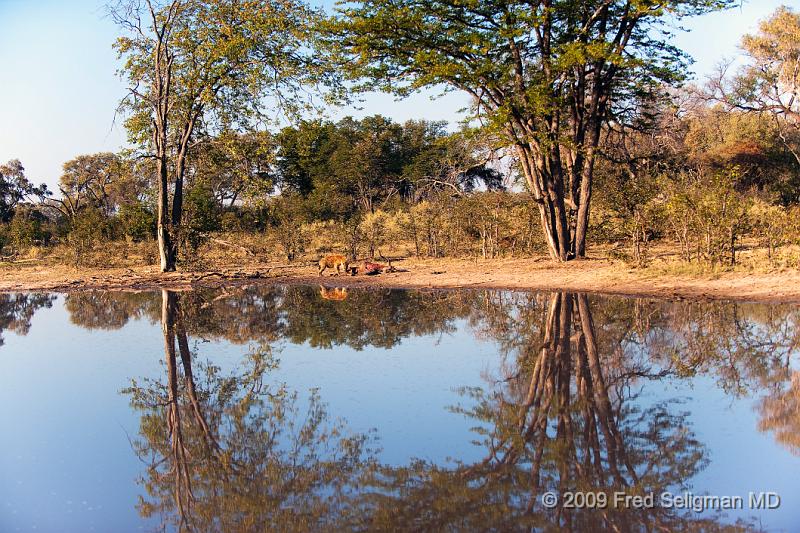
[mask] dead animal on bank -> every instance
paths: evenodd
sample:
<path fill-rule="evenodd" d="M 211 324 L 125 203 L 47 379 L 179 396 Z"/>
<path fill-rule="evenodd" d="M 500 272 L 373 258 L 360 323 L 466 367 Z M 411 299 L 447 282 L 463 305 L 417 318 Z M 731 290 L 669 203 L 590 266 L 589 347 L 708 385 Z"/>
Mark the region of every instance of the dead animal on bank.
<path fill-rule="evenodd" d="M 365 275 L 377 275 L 385 271 L 392 271 L 392 266 L 383 264 L 367 261 L 365 261 L 362 270 Z"/>

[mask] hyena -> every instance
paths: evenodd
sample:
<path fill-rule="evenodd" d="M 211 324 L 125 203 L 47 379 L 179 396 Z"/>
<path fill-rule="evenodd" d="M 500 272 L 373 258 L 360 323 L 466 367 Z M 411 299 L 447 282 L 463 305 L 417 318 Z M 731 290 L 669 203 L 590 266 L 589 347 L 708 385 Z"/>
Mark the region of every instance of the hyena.
<path fill-rule="evenodd" d="M 335 275 L 337 275 L 341 272 L 348 273 L 349 269 L 349 263 L 347 259 L 344 255 L 336 254 L 326 256 L 319 261 L 319 275 L 321 276 L 324 271 L 329 268 L 335 271 Z"/>

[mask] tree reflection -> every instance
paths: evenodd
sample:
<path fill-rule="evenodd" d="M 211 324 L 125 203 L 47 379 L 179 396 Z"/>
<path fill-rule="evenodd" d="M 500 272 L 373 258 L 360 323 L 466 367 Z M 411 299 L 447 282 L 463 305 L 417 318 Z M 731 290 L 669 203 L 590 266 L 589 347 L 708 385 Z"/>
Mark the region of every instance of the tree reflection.
<path fill-rule="evenodd" d="M 185 327 L 188 334 L 212 340 L 225 340 L 239 344 L 255 341 L 264 343 L 282 340 L 298 344 L 309 343 L 312 347 L 327 348 L 343 345 L 359 350 L 369 346 L 392 348 L 406 337 L 453 332 L 455 319 L 470 315 L 474 293 L 451 291 L 430 292 L 381 289 L 346 291 L 347 300 L 326 298 L 312 287 L 296 286 L 255 286 L 222 290 L 202 290 L 186 292 L 181 297 Z M 157 293 L 87 292 L 70 294 L 65 298 L 72 322 L 87 328 L 115 329 L 124 326 L 130 319 L 145 318 L 155 323 L 161 320 Z"/>
<path fill-rule="evenodd" d="M 707 464 L 706 451 L 687 426 L 687 413 L 678 411 L 673 403 L 660 403 L 643 410 L 635 406 L 636 395 L 630 392 L 632 383 L 647 376 L 640 368 L 629 368 L 621 350 L 602 350 L 587 297 L 557 292 L 543 302 L 537 297 L 527 309 L 515 308 L 515 314 L 494 313 L 500 333 L 511 333 L 503 327 L 511 321 L 528 327 L 516 329 L 523 338 L 514 340 L 516 361 L 510 362 L 491 390 L 469 389 L 470 407 L 456 409 L 475 420 L 486 458 L 475 464 L 457 463 L 452 469 L 421 461 L 403 468 L 383 468 L 375 481 L 382 489 L 363 500 L 365 521 L 358 526 L 371 530 L 463 530 L 524 531 L 533 529 L 583 531 L 633 531 L 701 529 L 727 529 L 714 521 L 664 508 L 637 509 L 613 506 L 613 493 L 641 495 L 685 488 L 690 479 Z M 540 496 L 549 490 L 561 494 L 568 491 L 605 492 L 609 504 L 602 509 L 545 508 Z"/>
<path fill-rule="evenodd" d="M 787 379 L 783 381 L 777 381 L 768 394 L 761 399 L 759 406 L 760 417 L 759 430 L 774 433 L 776 440 L 793 454 L 800 455 L 800 372 L 787 369 L 786 373 Z"/>
<path fill-rule="evenodd" d="M 286 291 L 281 307 L 281 314 L 283 321 L 282 335 L 287 341 L 297 344 L 307 343 L 315 348 L 331 348 L 338 345 L 345 345 L 358 350 L 370 346 L 389 348 L 397 345 L 405 338 L 433 334 L 441 334 L 455 332 L 454 321 L 471 313 L 473 294 L 456 291 L 416 291 L 388 289 L 349 290 L 346 303 L 321 298 L 319 294 L 307 287 L 293 287 Z"/>
<path fill-rule="evenodd" d="M 74 324 L 87 329 L 115 330 L 123 327 L 131 320 L 147 317 L 154 321 L 159 311 L 157 293 L 151 292 L 121 292 L 92 291 L 68 294 L 65 298 L 65 307 L 70 314 L 70 320 Z"/>
<path fill-rule="evenodd" d="M 132 407 L 142 412 L 139 438 L 133 442 L 136 453 L 149 467 L 141 480 L 149 496 L 139 503 L 140 513 L 146 517 L 159 516 L 165 528 L 183 531 L 307 531 L 330 528 L 341 521 L 359 476 L 373 462 L 368 435 L 349 434 L 341 422 L 331 422 L 316 392 L 311 394 L 303 410 L 297 396 L 284 386 L 268 386 L 263 380 L 265 373 L 275 365 L 268 347 L 263 346 L 249 354 L 244 365 L 228 376 L 218 367 L 193 361 L 186 326 L 187 316 L 178 293 L 162 291 L 162 323 L 166 372 L 166 380 L 135 382 L 125 392 L 130 395 Z"/>
<path fill-rule="evenodd" d="M 20 293 L 16 294 L 0 294 L 0 346 L 4 345 L 3 331 L 9 330 L 19 335 L 27 335 L 30 329 L 32 317 L 39 309 L 52 307 L 52 303 L 57 297 L 53 295 L 47 294 L 27 293 L 29 294 Z"/>
<path fill-rule="evenodd" d="M 584 340 L 569 346 L 589 374 L 579 382 L 592 387 L 599 378 L 601 386 L 609 373 L 618 381 L 635 378 L 650 379 L 669 376 L 685 378 L 703 374 L 715 377 L 722 389 L 735 396 L 759 395 L 760 429 L 774 432 L 778 441 L 797 453 L 796 435 L 800 433 L 800 420 L 795 415 L 798 395 L 792 360 L 800 348 L 800 308 L 791 305 L 673 301 L 592 296 L 592 313 L 581 312 L 583 299 L 564 294 L 556 304 L 548 294 L 500 291 L 416 291 L 380 289 L 360 290 L 337 291 L 294 286 L 253 286 L 240 288 L 190 291 L 181 297 L 183 327 L 188 335 L 209 340 L 222 340 L 238 344 L 254 342 L 265 345 L 287 342 L 328 349 L 343 345 L 359 350 L 370 346 L 391 348 L 409 337 L 455 332 L 457 320 L 466 319 L 478 336 L 499 344 L 501 353 L 526 353 L 566 325 Z M 161 305 L 158 293 L 87 292 L 67 295 L 64 302 L 73 322 L 87 328 L 116 329 L 133 319 L 161 320 Z M 52 295 L 4 295 L 0 301 L 0 327 L 24 334 L 36 309 L 50 305 Z M 544 320 L 550 305 L 572 308 L 564 324 Z M 600 430 L 615 431 L 605 423 L 607 404 L 599 403 Z M 583 322 L 591 318 L 597 334 L 592 340 L 585 335 Z M 554 357 L 530 358 L 548 368 Z M 599 368 L 594 353 L 616 354 L 603 360 Z"/>
<path fill-rule="evenodd" d="M 667 353 L 679 376 L 702 374 L 714 376 L 723 390 L 734 396 L 751 396 L 759 399 L 756 406 L 760 419 L 758 425 L 759 430 L 773 433 L 776 441 L 792 453 L 800 455 L 800 376 L 797 369 L 797 355 L 800 348 L 800 310 L 797 306 L 783 305 L 740 305 L 716 302 L 703 304 L 686 303 L 665 308 L 665 314 L 670 317 L 667 327 L 650 333 L 659 339 L 651 349 L 651 353 Z"/>
<path fill-rule="evenodd" d="M 228 374 L 210 363 L 199 363 L 190 347 L 188 322 L 196 319 L 196 311 L 185 308 L 192 298 L 163 290 L 161 311 L 166 379 L 135 383 L 128 389 L 133 407 L 142 412 L 140 434 L 133 447 L 148 467 L 142 479 L 147 494 L 138 507 L 144 517 L 159 516 L 167 529 L 207 531 L 318 531 L 322 530 L 417 531 L 517 531 L 542 530 L 600 531 L 742 530 L 744 525 L 724 526 L 714 514 L 704 516 L 659 507 L 640 509 L 614 505 L 614 492 L 637 495 L 683 490 L 708 461 L 705 447 L 696 439 L 678 402 L 663 402 L 645 407 L 635 393 L 637 382 L 680 375 L 680 369 L 652 363 L 642 348 L 653 323 L 635 332 L 635 321 L 595 324 L 595 315 L 605 313 L 604 301 L 592 302 L 584 295 L 561 293 L 542 295 L 475 293 L 470 310 L 482 310 L 469 318 L 502 346 L 506 364 L 487 389 L 466 389 L 467 403 L 454 409 L 473 420 L 485 458 L 474 463 L 435 464 L 420 460 L 404 466 L 380 465 L 369 435 L 348 433 L 345 422 L 332 422 L 316 392 L 311 395 L 306 408 L 285 386 L 268 386 L 264 379 L 276 365 L 268 343 L 257 343 L 240 368 Z M 548 491 L 604 492 L 609 499 L 602 509 L 545 508 L 540 497 Z M 306 298 L 305 292 L 288 292 L 289 296 Z"/>
<path fill-rule="evenodd" d="M 143 479 L 148 496 L 139 507 L 144 516 L 160 516 L 171 528 L 219 531 L 308 530 L 616 530 L 737 530 L 748 525 L 723 526 L 713 514 L 696 515 L 663 508 L 546 509 L 540 504 L 543 492 L 598 491 L 636 495 L 682 491 L 708 462 L 707 451 L 690 430 L 687 413 L 678 401 L 649 404 L 637 394 L 649 380 L 684 380 L 697 375 L 713 376 L 727 394 L 758 397 L 759 430 L 771 432 L 790 451 L 800 454 L 800 379 L 795 360 L 800 344 L 800 310 L 797 306 L 702 302 L 675 302 L 551 293 L 492 291 L 403 291 L 384 289 L 339 291 L 309 287 L 254 286 L 216 291 L 151 294 L 90 293 L 69 295 L 65 301 L 73 322 L 92 328 L 117 328 L 137 317 L 161 323 L 164 337 L 165 379 L 136 383 L 128 390 L 133 406 L 142 412 L 140 437 L 135 443 L 136 452 L 150 465 Z M 271 353 L 282 341 L 325 348 L 393 347 L 408 337 L 453 332 L 462 320 L 477 336 L 496 344 L 503 359 L 501 371 L 486 388 L 465 390 L 465 404 L 454 409 L 473 420 L 484 456 L 480 462 L 437 464 L 419 460 L 403 466 L 380 465 L 368 435 L 349 435 L 344 422 L 331 420 L 316 392 L 304 401 L 284 386 L 268 386 L 263 382 L 277 363 Z M 227 373 L 213 363 L 197 361 L 189 338 L 251 345 L 241 367 Z M 24 326 L 36 303 L 18 301 L 7 306 Z"/>

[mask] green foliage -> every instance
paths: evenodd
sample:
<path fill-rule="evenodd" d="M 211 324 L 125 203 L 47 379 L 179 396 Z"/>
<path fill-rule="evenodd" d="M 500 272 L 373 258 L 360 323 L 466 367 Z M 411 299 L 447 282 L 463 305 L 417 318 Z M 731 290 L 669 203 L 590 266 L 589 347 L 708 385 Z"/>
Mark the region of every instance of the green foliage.
<path fill-rule="evenodd" d="M 294 260 L 297 255 L 305 249 L 305 239 L 301 229 L 303 221 L 303 202 L 298 194 L 284 194 L 270 202 L 269 215 L 277 239 L 283 249 L 285 258 L 289 261 Z"/>
<path fill-rule="evenodd" d="M 465 91 L 473 97 L 472 116 L 485 124 L 516 156 L 530 192 L 542 211 L 541 219 L 552 258 L 563 261 L 570 255 L 584 256 L 589 214 L 593 170 L 602 127 L 610 118 L 625 124 L 640 108 L 662 98 L 665 86 L 683 82 L 687 57 L 667 40 L 672 23 L 685 16 L 696 15 L 733 5 L 734 0 L 672 0 L 662 3 L 621 0 L 590 0 L 453 2 L 442 0 L 384 2 L 369 0 L 341 7 L 339 17 L 329 22 L 330 49 L 341 56 L 342 67 L 352 79 L 363 80 L 361 89 L 381 89 L 403 95 L 424 87 L 444 87 Z M 568 202 L 575 206 L 575 214 L 566 211 Z"/>
<path fill-rule="evenodd" d="M 748 226 L 747 212 L 751 200 L 735 189 L 739 176 L 737 168 L 706 175 L 683 174 L 679 176 L 668 184 L 668 193 L 666 209 L 672 227 L 682 246 L 685 259 L 690 260 L 693 256 L 715 263 L 728 263 L 734 266 L 736 259 L 736 243 Z"/>
<path fill-rule="evenodd" d="M 94 207 L 86 207 L 77 213 L 71 220 L 67 237 L 67 241 L 73 253 L 74 266 L 77 267 L 86 261 L 87 256 L 104 241 L 110 240 L 114 235 L 114 230 L 108 218 L 103 215 L 102 211 Z"/>
<path fill-rule="evenodd" d="M 216 231 L 220 229 L 221 214 L 213 192 L 208 186 L 201 185 L 190 188 L 185 198 L 185 224 L 191 231 L 203 233 Z"/>
<path fill-rule="evenodd" d="M 29 207 L 17 208 L 16 212 L 5 232 L 5 237 L 8 243 L 12 245 L 17 253 L 32 246 L 46 246 L 49 242 L 51 235 L 48 225 L 48 220 L 38 209 Z"/>
<path fill-rule="evenodd" d="M 767 249 L 769 262 L 774 262 L 776 258 L 776 252 L 782 246 L 788 244 L 800 244 L 800 206 L 795 206 L 788 208 L 771 204 L 760 198 L 755 198 L 748 210 L 747 218 L 750 222 L 753 235 L 759 240 L 759 244 Z"/>
<path fill-rule="evenodd" d="M 183 252 L 183 260 L 189 263 L 193 263 L 200 259 L 197 254 L 199 248 L 207 239 L 211 232 L 218 231 L 221 227 L 221 214 L 212 190 L 205 184 L 201 183 L 189 189 L 184 200 L 184 220 L 176 234 L 176 240 Z"/>
<path fill-rule="evenodd" d="M 14 216 L 15 208 L 22 202 L 37 197 L 42 199 L 50 194 L 45 184 L 35 186 L 25 177 L 24 168 L 19 160 L 15 159 L 8 162 L 0 166 L 0 222 L 9 222 Z"/>
<path fill-rule="evenodd" d="M 191 178 L 190 186 L 202 185 L 212 191 L 216 202 L 222 207 L 232 207 L 238 200 L 253 202 L 272 192 L 274 187 L 274 177 L 271 170 L 275 155 L 274 137 L 268 132 L 262 131 L 239 133 L 226 130 L 215 136 L 206 138 L 193 148 L 192 156 L 189 161 Z"/>
<path fill-rule="evenodd" d="M 89 206 L 100 210 L 108 217 L 124 203 L 137 201 L 143 196 L 149 181 L 145 176 L 147 169 L 137 168 L 137 162 L 124 158 L 121 154 L 107 153 L 98 153 L 79 156 L 64 163 L 63 172 L 59 181 L 59 191 L 62 197 L 51 202 L 64 216 L 73 217 L 83 208 Z"/>
<path fill-rule="evenodd" d="M 121 231 L 127 236 L 136 241 L 140 241 L 153 239 L 155 235 L 156 219 L 155 215 L 149 206 L 141 201 L 134 203 L 124 203 L 119 209 L 117 217 L 121 225 Z"/>
<path fill-rule="evenodd" d="M 152 21 L 147 9 L 150 3 L 122 2 L 112 10 L 112 16 L 126 33 L 118 38 L 115 47 L 124 62 L 122 73 L 134 87 L 151 87 L 152 80 L 163 75 L 166 64 L 153 64 L 159 59 L 152 53 L 162 38 L 164 59 L 172 62 L 170 78 L 172 105 L 169 112 L 176 129 L 183 127 L 191 117 L 207 119 L 204 126 L 209 127 L 216 123 L 227 126 L 244 125 L 255 119 L 266 118 L 262 113 L 260 96 L 271 95 L 287 112 L 298 112 L 305 106 L 300 87 L 318 82 L 336 83 L 321 60 L 310 53 L 311 35 L 317 13 L 300 1 L 276 2 L 265 0 L 236 4 L 218 0 L 174 0 L 163 5 L 153 4 L 157 19 Z M 129 115 L 126 123 L 132 143 L 146 147 L 151 141 L 151 106 L 164 104 L 134 91 L 126 102 Z M 161 37 L 156 34 L 156 28 L 166 29 Z M 140 32 L 130 25 L 138 20 Z"/>
<path fill-rule="evenodd" d="M 664 224 L 663 188 L 658 175 L 654 175 L 653 169 L 639 168 L 633 165 L 611 165 L 603 164 L 599 170 L 598 197 L 599 212 L 595 220 L 594 234 L 602 234 L 602 239 L 616 243 L 630 243 L 630 253 L 626 256 L 631 258 L 636 265 L 643 266 L 648 262 L 648 244 L 655 238 L 662 236 Z"/>
<path fill-rule="evenodd" d="M 443 123 L 423 121 L 409 121 L 401 125 L 380 116 L 372 116 L 359 121 L 347 117 L 337 123 L 323 122 L 304 122 L 295 128 L 286 128 L 278 135 L 277 180 L 282 188 L 301 195 L 309 218 L 324 220 L 344 220 L 355 216 L 357 211 L 367 213 L 388 208 L 393 201 L 412 202 L 442 190 L 458 193 L 472 190 L 481 185 L 495 189 L 502 188 L 501 179 L 498 173 L 487 167 L 487 160 L 480 158 L 481 144 L 460 134 L 447 135 Z"/>
<path fill-rule="evenodd" d="M 367 213 L 360 222 L 359 229 L 365 240 L 368 247 L 368 256 L 373 259 L 377 251 L 388 242 L 387 239 L 389 235 L 387 229 L 390 215 L 383 211 L 379 210 L 373 212 Z"/>

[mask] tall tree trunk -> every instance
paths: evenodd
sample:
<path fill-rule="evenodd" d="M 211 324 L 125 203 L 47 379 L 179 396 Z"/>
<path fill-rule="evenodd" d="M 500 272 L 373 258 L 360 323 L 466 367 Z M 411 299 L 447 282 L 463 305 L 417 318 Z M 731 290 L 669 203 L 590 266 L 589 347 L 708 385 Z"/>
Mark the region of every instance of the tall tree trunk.
<path fill-rule="evenodd" d="M 167 168 L 166 161 L 159 157 L 157 165 L 157 170 L 159 178 L 158 212 L 157 229 L 157 235 L 160 259 L 160 268 L 161 272 L 175 271 L 175 248 L 171 238 L 169 229 L 170 225 L 169 209 Z"/>
<path fill-rule="evenodd" d="M 550 256 L 553 260 L 562 262 L 567 260 L 570 234 L 567 223 L 567 217 L 564 200 L 564 186 L 560 163 L 554 163 L 558 153 L 550 156 L 546 163 L 543 159 L 536 157 L 529 146 L 521 142 L 517 147 L 517 154 L 530 192 L 534 198 L 540 213 L 540 220 Z"/>
<path fill-rule="evenodd" d="M 589 152 L 584 160 L 584 167 L 581 178 L 579 200 L 576 223 L 575 233 L 572 250 L 575 257 L 585 257 L 586 245 L 586 236 L 588 229 L 589 218 L 592 189 L 592 179 L 595 149 L 591 146 L 588 151 Z"/>
<path fill-rule="evenodd" d="M 159 28 L 156 15 L 152 5 L 148 3 L 157 39 L 154 55 L 155 59 L 153 85 L 152 90 L 154 97 L 152 124 L 153 130 L 153 146 L 155 151 L 158 183 L 157 220 L 157 235 L 160 259 L 160 271 L 165 272 L 175 270 L 175 253 L 174 246 L 170 237 L 169 217 L 168 178 L 168 133 L 173 57 L 168 48 L 166 36 L 166 27 Z"/>

